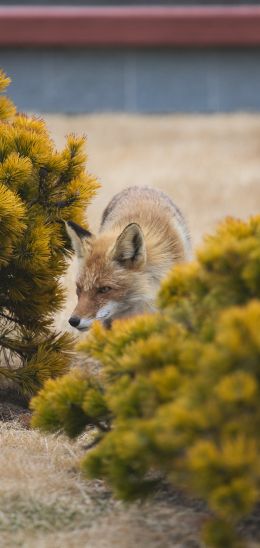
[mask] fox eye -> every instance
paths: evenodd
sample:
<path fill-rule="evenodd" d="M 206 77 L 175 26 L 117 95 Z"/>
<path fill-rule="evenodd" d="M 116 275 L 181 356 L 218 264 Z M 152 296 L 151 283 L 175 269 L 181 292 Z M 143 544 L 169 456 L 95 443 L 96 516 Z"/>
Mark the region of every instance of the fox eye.
<path fill-rule="evenodd" d="M 112 288 L 108 286 L 105 286 L 97 288 L 97 292 L 100 293 L 104 294 L 110 291 L 111 289 Z"/>
<path fill-rule="evenodd" d="M 79 297 L 82 291 L 82 289 L 80 285 L 78 284 L 76 284 L 76 293 L 78 297 Z"/>

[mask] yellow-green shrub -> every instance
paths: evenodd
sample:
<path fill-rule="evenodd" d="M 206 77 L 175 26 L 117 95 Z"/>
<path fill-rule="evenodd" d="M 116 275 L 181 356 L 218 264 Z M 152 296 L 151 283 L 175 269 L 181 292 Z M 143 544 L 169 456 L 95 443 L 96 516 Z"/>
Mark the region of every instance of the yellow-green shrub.
<path fill-rule="evenodd" d="M 3 94 L 0 98 L 0 391 L 12 386 L 27 397 L 36 391 L 48 377 L 54 377 L 67 371 L 70 357 L 68 352 L 72 347 L 72 337 L 55 333 L 52 323 L 53 314 L 62 306 L 64 293 L 59 283 L 60 276 L 66 271 L 70 245 L 64 229 L 63 220 L 70 218 L 84 223 L 84 211 L 97 187 L 96 181 L 85 172 L 84 139 L 70 135 L 63 151 L 56 151 L 43 120 L 15 113 L 15 106 Z M 4 91 L 10 80 L 0 70 L 0 92 Z"/>
<path fill-rule="evenodd" d="M 83 403 L 86 397 L 99 401 L 104 412 L 102 418 L 104 428 L 99 428 L 100 415 L 94 413 L 95 425 L 100 431 L 97 446 L 87 453 L 82 465 L 89 476 L 107 479 L 121 497 L 128 499 L 142 495 L 152 489 L 162 473 L 174 484 L 206 499 L 217 520 L 207 524 L 205 534 L 207 545 L 222 546 L 239 546 L 230 527 L 252 510 L 256 502 L 260 500 L 260 407 L 260 216 L 245 222 L 228 218 L 218 229 L 216 234 L 207 238 L 194 263 L 175 267 L 162 285 L 158 300 L 159 312 L 152 316 L 142 316 L 127 320 L 115 322 L 109 332 L 96 323 L 87 339 L 80 344 L 81 351 L 99 360 L 102 368 L 95 386 L 92 377 L 79 405 L 80 413 L 88 415 Z M 88 421 L 73 430 L 73 415 L 66 414 L 66 423 L 60 405 L 60 399 L 65 394 L 60 382 L 54 382 L 51 387 L 46 386 L 33 401 L 34 415 L 33 424 L 46 430 L 65 427 L 69 435 L 78 434 Z M 56 407 L 50 426 L 48 419 L 48 408 Z M 73 382 L 73 373 L 66 376 L 66 390 Z M 73 405 L 73 396 L 66 391 L 67 405 Z"/>

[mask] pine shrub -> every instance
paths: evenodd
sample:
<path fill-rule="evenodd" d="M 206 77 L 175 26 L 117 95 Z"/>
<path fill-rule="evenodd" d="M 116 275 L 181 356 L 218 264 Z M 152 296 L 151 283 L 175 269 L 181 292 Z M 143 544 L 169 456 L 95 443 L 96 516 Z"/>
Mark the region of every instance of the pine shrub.
<path fill-rule="evenodd" d="M 84 138 L 69 135 L 64 151 L 56 151 L 43 120 L 16 113 L 14 104 L 3 94 L 0 98 L 0 391 L 6 391 L 10 386 L 27 398 L 37 390 L 47 378 L 59 376 L 67 370 L 73 341 L 70 336 L 56 333 L 53 326 L 53 314 L 63 305 L 64 293 L 59 281 L 61 276 L 65 273 L 70 252 L 70 245 L 64 229 L 64 220 L 71 218 L 84 224 L 84 210 L 95 192 L 97 185 L 96 181 L 85 172 Z M 0 91 L 4 92 L 10 80 L 0 70 Z"/>
<path fill-rule="evenodd" d="M 221 224 L 215 234 L 207 238 L 193 263 L 176 266 L 162 285 L 158 299 L 158 313 L 115 322 L 109 331 L 96 323 L 88 337 L 80 345 L 80 350 L 98 360 L 102 365 L 99 375 L 94 377 L 82 372 L 73 372 L 58 381 L 48 381 L 45 387 L 33 401 L 34 416 L 33 423 L 44 430 L 64 430 L 73 437 L 92 424 L 97 430 L 97 444 L 85 456 L 82 466 L 89 477 L 106 479 L 121 498 L 128 500 L 151 492 L 163 474 L 173 484 L 206 500 L 215 517 L 205 527 L 206 546 L 234 547 L 239 545 L 233 527 L 240 519 L 251 511 L 260 498 L 260 408 L 260 216 L 244 222 L 230 218 Z"/>

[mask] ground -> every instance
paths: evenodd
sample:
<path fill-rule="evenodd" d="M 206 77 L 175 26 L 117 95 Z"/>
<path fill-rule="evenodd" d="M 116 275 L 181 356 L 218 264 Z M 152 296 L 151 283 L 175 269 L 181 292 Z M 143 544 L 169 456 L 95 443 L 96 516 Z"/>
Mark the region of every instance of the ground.
<path fill-rule="evenodd" d="M 199 116 L 155 116 L 97 115 L 76 117 L 44 116 L 59 148 L 64 142 L 64 135 L 70 132 L 86 133 L 88 137 L 89 170 L 99 177 L 102 187 L 88 213 L 91 230 L 97 230 L 102 210 L 114 193 L 132 184 L 148 184 L 166 190 L 183 211 L 190 227 L 194 248 L 201 243 L 202 235 L 214 229 L 217 222 L 227 215 L 245 217 L 259 212 L 260 196 L 260 115 L 233 115 Z M 160 548 L 195 548 L 200 546 L 198 532 L 201 522 L 208 517 L 205 507 L 197 501 L 190 501 L 179 493 L 163 488 L 152 501 L 127 507 L 113 498 L 105 485 L 99 482 L 90 482 L 81 476 L 77 467 L 89 434 L 75 442 L 70 442 L 62 436 L 47 436 L 27 429 L 27 417 L 18 415 L 14 406 L 4 419 L 17 418 L 1 423 L 0 438 L 0 547 L 57 548 L 110 548 L 115 545 L 121 548 L 139 547 Z M 65 280 L 69 293 L 66 308 L 56 319 L 57 326 L 64 329 L 75 300 L 73 277 L 75 267 L 73 263 Z M 246 530 L 251 538 L 259 536 L 259 519 L 252 518 Z M 248 548 L 260 546 L 258 541 L 248 540 Z"/>
<path fill-rule="evenodd" d="M 11 548 L 18 546 L 34 548 L 63 548 L 67 547 L 108 548 L 116 546 L 124 548 L 141 547 L 165 548 L 173 546 L 191 548 L 198 547 L 198 528 L 205 511 L 199 502 L 193 506 L 178 494 L 167 495 L 166 501 L 160 492 L 154 501 L 126 506 L 112 498 L 109 492 L 100 481 L 88 481 L 79 474 L 77 467 L 80 458 L 84 453 L 84 437 L 73 443 L 62 437 L 52 436 L 44 436 L 36 431 L 24 430 L 16 423 L 4 423 L 0 429 L 0 461 L 1 475 L 0 498 L 0 546 Z"/>

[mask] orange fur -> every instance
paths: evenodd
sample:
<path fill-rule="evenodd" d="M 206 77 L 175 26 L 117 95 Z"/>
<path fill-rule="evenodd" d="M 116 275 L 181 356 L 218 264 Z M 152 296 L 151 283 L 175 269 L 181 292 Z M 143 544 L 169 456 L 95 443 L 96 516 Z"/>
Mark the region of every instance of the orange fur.
<path fill-rule="evenodd" d="M 160 191 L 147 187 L 131 187 L 115 196 L 106 209 L 103 215 L 100 231 L 97 237 L 84 232 L 78 227 L 79 233 L 72 227 L 68 226 L 68 231 L 79 260 L 79 268 L 77 280 L 78 303 L 73 313 L 73 317 L 79 320 L 78 329 L 86 329 L 94 319 L 100 319 L 107 326 L 116 318 L 154 310 L 155 297 L 161 280 L 175 263 L 183 262 L 189 259 L 190 251 L 189 235 L 182 215 L 178 209 L 171 201 L 169 197 Z"/>

